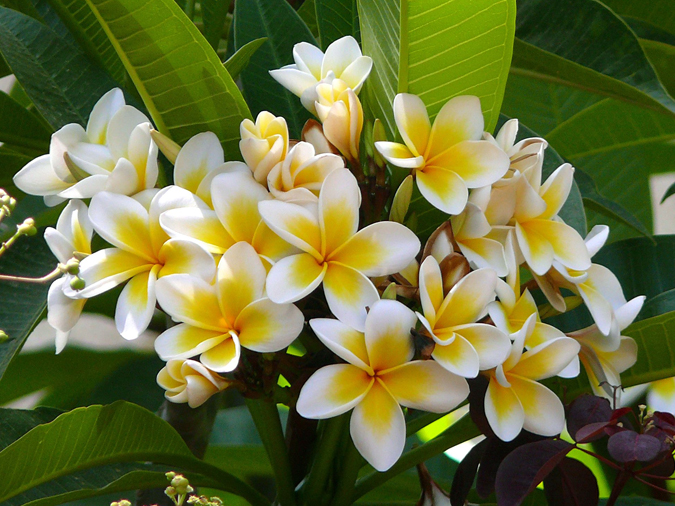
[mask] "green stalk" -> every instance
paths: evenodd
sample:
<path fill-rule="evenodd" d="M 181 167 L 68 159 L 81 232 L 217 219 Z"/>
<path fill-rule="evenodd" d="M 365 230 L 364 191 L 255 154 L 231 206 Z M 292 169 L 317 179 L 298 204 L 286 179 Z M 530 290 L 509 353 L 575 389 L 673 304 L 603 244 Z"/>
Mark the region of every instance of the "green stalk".
<path fill-rule="evenodd" d="M 343 429 L 349 417 L 346 413 L 343 415 L 327 420 L 324 427 L 319 444 L 315 452 L 315 458 L 305 486 L 304 485 L 305 497 L 304 503 L 308 504 L 320 504 L 321 495 L 324 491 L 327 480 L 334 462 L 335 455 L 340 442 Z"/>
<path fill-rule="evenodd" d="M 267 400 L 246 398 L 246 404 L 253 419 L 271 464 L 275 477 L 278 499 L 281 506 L 295 506 L 296 502 L 290 463 L 282 427 L 276 404 Z"/>
<path fill-rule="evenodd" d="M 441 453 L 450 448 L 479 435 L 480 432 L 469 416 L 465 416 L 434 439 L 406 453 L 386 472 L 374 472 L 360 479 L 355 486 L 352 499 L 356 500 L 370 491 L 401 473 L 432 457 Z"/>
<path fill-rule="evenodd" d="M 331 506 L 347 506 L 352 505 L 356 498 L 354 494 L 355 490 L 354 486 L 360 469 L 363 463 L 363 458 L 358 451 L 350 439 L 342 467 L 342 472 L 339 478 Z"/>

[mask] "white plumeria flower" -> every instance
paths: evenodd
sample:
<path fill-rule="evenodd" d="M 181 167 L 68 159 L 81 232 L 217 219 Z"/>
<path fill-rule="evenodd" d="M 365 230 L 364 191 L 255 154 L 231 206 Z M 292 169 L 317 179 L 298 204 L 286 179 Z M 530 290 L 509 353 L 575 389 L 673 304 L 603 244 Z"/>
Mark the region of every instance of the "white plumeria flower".
<path fill-rule="evenodd" d="M 211 254 L 199 245 L 190 241 L 170 239 L 159 225 L 159 215 L 167 209 L 205 205 L 187 190 L 174 186 L 157 191 L 149 190 L 134 198 L 107 192 L 98 193 L 91 201 L 89 216 L 95 230 L 104 239 L 114 246 L 95 252 L 80 262 L 80 276 L 86 283 L 84 290 L 66 292 L 72 296 L 90 298 L 107 291 L 129 279 L 118 299 L 115 318 L 118 331 L 125 339 L 135 339 L 146 329 L 152 317 L 156 302 L 156 281 L 163 276 L 180 272 L 190 273 L 211 283 L 215 275 L 215 263 Z"/>
<path fill-rule="evenodd" d="M 279 163 L 270 171 L 267 181 L 270 192 L 277 200 L 301 202 L 302 201 L 317 202 L 320 189 L 327 175 L 336 170 L 345 169 L 344 161 L 341 157 L 333 154 L 315 154 L 314 146 L 306 142 L 298 142 L 288 153 L 285 159 Z"/>
<path fill-rule="evenodd" d="M 451 218 L 452 228 L 454 239 L 462 253 L 472 265 L 478 268 L 492 268 L 498 276 L 503 277 L 509 274 L 503 245 L 499 241 L 489 237 L 492 227 L 488 221 L 482 209 L 469 201 L 464 211 L 460 214 Z"/>
<path fill-rule="evenodd" d="M 369 277 L 384 276 L 398 272 L 408 265 L 420 249 L 420 242 L 414 233 L 399 223 L 385 221 L 372 224 L 357 232 L 361 194 L 355 177 L 348 170 L 336 170 L 326 177 L 319 196 L 318 209 L 280 201 L 261 201 L 258 207 L 263 219 L 272 230 L 302 252 L 279 260 L 271 269 L 267 281 L 267 293 L 273 301 L 281 303 L 297 301 L 310 294 L 322 283 L 329 309 L 342 321 L 361 332 L 364 328 L 367 308 L 379 299 L 379 294 Z"/>
<path fill-rule="evenodd" d="M 323 124 L 323 133 L 326 139 L 341 152 L 343 156 L 353 163 L 359 162 L 359 146 L 364 119 L 362 106 L 355 92 L 343 80 L 336 79 L 331 82 L 317 85 L 316 89 L 318 97 L 315 105 L 318 116 Z"/>
<path fill-rule="evenodd" d="M 564 333 L 555 327 L 541 322 L 536 303 L 529 290 L 526 290 L 518 297 L 512 287 L 501 280 L 497 280 L 496 291 L 499 301 L 493 301 L 488 306 L 488 312 L 495 325 L 510 336 L 512 340 L 516 339 L 518 334 L 528 322 L 530 317 L 534 315 L 535 319 L 532 330 L 528 332 L 524 344 L 528 350 L 541 344 L 562 337 L 566 337 Z M 561 377 L 570 378 L 578 376 L 580 369 L 579 359 L 575 357 L 565 369 L 557 375 Z"/>
<path fill-rule="evenodd" d="M 503 150 L 488 141 L 482 140 L 484 121 L 479 99 L 474 96 L 459 96 L 448 101 L 439 112 L 432 126 L 425 106 L 419 97 L 409 94 L 398 94 L 393 102 L 395 121 L 405 144 L 382 141 L 375 142 L 375 146 L 385 159 L 393 165 L 413 170 L 420 192 L 433 206 L 451 215 L 456 215 L 462 212 L 468 200 L 468 189 L 490 185 L 503 177 L 510 165 L 510 160 Z"/>
<path fill-rule="evenodd" d="M 165 398 L 174 403 L 186 403 L 192 408 L 197 408 L 215 394 L 225 389 L 229 384 L 227 380 L 210 370 L 198 361 L 186 359 L 188 360 L 170 360 L 160 371 L 157 376 L 157 384 L 165 390 Z"/>
<path fill-rule="evenodd" d="M 468 378 L 478 377 L 479 371 L 493 368 L 504 361 L 510 350 L 510 340 L 506 334 L 494 326 L 476 322 L 485 316 L 487 306 L 495 297 L 495 288 L 498 277 L 492 269 L 481 269 L 470 273 L 464 277 L 445 295 L 441 270 L 435 257 L 429 256 L 423 262 L 420 269 L 419 288 L 420 298 L 424 315 L 417 313 L 418 317 L 436 344 L 432 356 L 440 365 L 455 374 Z"/>
<path fill-rule="evenodd" d="M 356 448 L 375 469 L 382 471 L 389 469 L 402 454 L 406 437 L 405 418 L 400 406 L 440 413 L 448 412 L 465 399 L 469 391 L 466 380 L 447 371 L 434 361 L 412 361 L 414 349 L 410 331 L 416 324 L 415 314 L 400 302 L 389 300 L 382 300 L 374 303 L 366 319 L 365 334 L 355 330 L 337 320 L 329 319 L 314 319 L 309 322 L 319 339 L 332 351 L 348 363 L 325 366 L 314 373 L 302 388 L 297 404 L 298 413 L 307 418 L 324 419 L 333 417 L 354 409 L 350 423 L 350 432 Z"/>
<path fill-rule="evenodd" d="M 537 282 L 553 307 L 562 312 L 567 308 L 559 288 L 565 288 L 579 294 L 587 307 L 602 334 L 606 336 L 604 347 L 605 351 L 615 351 L 619 345 L 619 335 L 620 329 L 615 312 L 627 304 L 620 282 L 608 268 L 598 264 L 593 264 L 586 270 L 576 270 L 570 269 L 554 261 L 551 270 L 544 276 L 534 276 Z M 586 247 L 591 257 L 597 253 L 607 240 L 609 233 L 609 227 L 602 225 L 597 225 L 590 231 L 585 240 Z M 631 300 L 637 304 L 639 300 L 644 300 L 643 296 Z"/>
<path fill-rule="evenodd" d="M 568 336 L 578 341 L 581 346 L 580 359 L 585 369 L 594 393 L 609 399 L 618 398 L 621 389 L 617 389 L 621 384 L 620 374 L 630 367 L 636 362 L 638 349 L 635 341 L 627 336 L 621 336 L 620 332 L 633 322 L 642 308 L 645 298 L 641 296 L 633 299 L 615 310 L 615 314 L 619 332 L 618 345 L 608 348 L 607 343 L 608 339 L 598 328 L 597 323 L 584 329 L 568 334 Z"/>
<path fill-rule="evenodd" d="M 525 176 L 520 176 L 515 184 L 517 188 L 515 196 L 516 203 L 512 223 L 515 227 L 515 234 L 518 257 L 522 256 L 534 274 L 541 276 L 547 273 L 555 261 L 568 268 L 576 270 L 587 270 L 591 264 L 589 252 L 583 240 L 577 231 L 562 221 L 557 215 L 568 197 L 573 181 L 574 168 L 567 162 L 554 171 L 539 189 L 534 188 Z"/>
<path fill-rule="evenodd" d="M 495 185 L 501 185 L 516 181 L 513 177 L 523 173 L 532 186 L 538 188 L 541 183 L 541 175 L 544 158 L 544 152 L 549 144 L 542 138 L 528 138 L 515 143 L 519 125 L 517 119 L 511 119 L 505 123 L 495 137 L 484 131 L 484 138 L 501 148 L 510 158 L 510 169 L 501 180 L 495 183 Z"/>
<path fill-rule="evenodd" d="M 497 436 L 504 441 L 511 441 L 524 429 L 543 436 L 555 436 L 563 430 L 565 422 L 564 408 L 558 396 L 537 381 L 557 375 L 566 368 L 579 353 L 580 345 L 575 340 L 564 336 L 547 341 L 524 352 L 525 340 L 534 328 L 535 317 L 533 314 L 517 335 L 508 357 L 505 362 L 489 372 L 489 383 L 484 403 L 486 416 L 490 426 Z"/>
<path fill-rule="evenodd" d="M 56 229 L 49 227 L 44 231 L 44 238 L 53 253 L 61 264 L 66 264 L 76 253 L 91 254 L 91 241 L 93 233 L 93 228 L 88 216 L 87 206 L 81 200 L 71 200 L 63 210 L 57 222 Z M 65 274 L 60 278 L 54 281 L 50 287 L 48 295 L 48 322 L 56 331 L 56 354 L 60 353 L 66 345 L 70 331 L 78 321 L 86 300 L 71 298 L 64 293 L 74 276 Z"/>
<path fill-rule="evenodd" d="M 671 413 L 675 412 L 675 377 L 671 377 L 653 382 L 649 385 L 649 389 L 647 393 L 647 404 L 649 408 L 654 411 L 666 412 Z"/>
<path fill-rule="evenodd" d="M 160 218 L 161 225 L 170 237 L 194 241 L 214 254 L 223 254 L 235 243 L 243 241 L 251 244 L 268 266 L 290 254 L 296 252 L 288 243 L 273 233 L 262 220 L 258 208 L 258 203 L 272 198 L 266 188 L 257 182 L 249 171 L 243 172 L 236 171 L 215 176 L 211 184 L 213 210 L 195 205 L 188 209 L 175 209 L 164 212 Z"/>
<path fill-rule="evenodd" d="M 55 205 L 69 198 L 90 198 L 100 191 L 108 191 L 127 195 L 131 195 L 154 186 L 158 178 L 157 148 L 150 134 L 151 125 L 147 117 L 132 106 L 125 105 L 121 89 L 113 89 L 102 97 L 93 108 L 86 130 L 77 124 L 68 124 L 52 135 L 49 154 L 41 156 L 33 160 L 14 176 L 14 183 L 26 193 L 44 196 L 46 205 Z"/>
<path fill-rule="evenodd" d="M 238 364 L 242 346 L 256 352 L 276 352 L 288 346 L 301 333 L 304 323 L 304 318 L 300 310 L 292 304 L 276 304 L 264 296 L 266 270 L 257 253 L 249 243 L 239 242 L 227 250 L 220 260 L 214 285 L 204 279 L 188 274 L 176 274 L 157 280 L 157 293 L 159 304 L 173 319 L 182 323 L 167 330 L 155 340 L 155 349 L 163 360 L 184 359 L 199 355 L 203 365 L 216 372 L 228 372 L 234 370 Z"/>
<path fill-rule="evenodd" d="M 293 49 L 293 56 L 295 63 L 276 70 L 271 70 L 269 74 L 283 86 L 300 98 L 304 107 L 316 115 L 315 104 L 317 99 L 316 86 L 321 82 L 330 82 L 334 79 L 340 79 L 358 94 L 372 68 L 372 58 L 363 55 L 357 41 L 352 36 L 345 36 L 328 45 L 325 55 L 317 46 L 304 42 L 296 44 Z"/>
<path fill-rule="evenodd" d="M 225 162 L 223 148 L 217 136 L 211 132 L 204 132 L 196 135 L 187 141 L 178 153 L 174 166 L 174 183 L 196 195 L 210 207 L 212 207 L 211 189 L 211 183 L 214 177 L 222 173 L 240 172 L 249 173 L 247 165 L 241 162 Z"/>
<path fill-rule="evenodd" d="M 241 140 L 239 144 L 240 150 L 246 163 L 259 183 L 266 184 L 269 173 L 273 167 L 285 159 L 289 146 L 289 135 L 286 120 L 282 117 L 277 117 L 267 111 L 263 111 L 258 114 L 255 123 L 248 119 L 244 119 L 240 125 Z"/>

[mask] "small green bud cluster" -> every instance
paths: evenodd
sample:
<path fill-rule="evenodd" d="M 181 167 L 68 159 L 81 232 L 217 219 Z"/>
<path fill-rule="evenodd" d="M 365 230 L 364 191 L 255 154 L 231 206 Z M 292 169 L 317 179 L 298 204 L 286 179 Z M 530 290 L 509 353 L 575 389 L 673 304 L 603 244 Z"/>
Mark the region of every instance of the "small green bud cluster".
<path fill-rule="evenodd" d="M 26 218 L 21 224 L 17 225 L 17 235 L 33 236 L 37 233 L 37 229 L 35 225 L 35 222 L 33 218 Z"/>
<path fill-rule="evenodd" d="M 111 505 L 109 506 L 132 506 L 132 504 L 130 501 L 126 500 L 122 500 L 115 502 L 111 503 Z"/>
<path fill-rule="evenodd" d="M 165 494 L 173 501 L 176 506 L 182 506 L 185 500 L 186 496 L 194 491 L 193 487 L 189 483 L 188 479 L 182 475 L 174 472 L 167 472 L 165 475 L 170 482 L 170 485 L 165 490 Z"/>
<path fill-rule="evenodd" d="M 197 496 L 193 495 L 187 500 L 187 504 L 202 506 L 223 506 L 223 502 L 220 498 L 216 497 L 209 498 L 205 496 Z"/>
<path fill-rule="evenodd" d="M 2 189 L 0 189 L 0 219 L 5 216 L 9 216 L 14 209 L 16 205 L 16 200 L 8 194 Z"/>
<path fill-rule="evenodd" d="M 65 274 L 69 274 L 73 276 L 69 283 L 71 288 L 75 290 L 80 290 L 84 288 L 86 284 L 84 280 L 78 276 L 80 270 L 79 266 L 80 264 L 80 260 L 74 256 L 73 258 L 69 259 L 65 264 L 59 263 L 58 267 L 61 272 Z"/>

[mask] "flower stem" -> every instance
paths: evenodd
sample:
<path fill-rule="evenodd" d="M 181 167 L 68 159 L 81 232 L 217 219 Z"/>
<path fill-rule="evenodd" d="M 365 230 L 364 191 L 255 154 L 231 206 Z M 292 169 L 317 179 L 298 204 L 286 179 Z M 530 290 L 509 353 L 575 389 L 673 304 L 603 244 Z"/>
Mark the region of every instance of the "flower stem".
<path fill-rule="evenodd" d="M 258 399 L 246 398 L 246 404 L 251 414 L 270 461 L 275 476 L 279 505 L 284 506 L 295 506 L 296 502 L 290 463 L 288 452 L 277 408 L 275 403 L 264 399 Z"/>
<path fill-rule="evenodd" d="M 355 484 L 358 474 L 363 462 L 363 458 L 359 453 L 350 438 L 349 443 L 342 466 L 342 472 L 339 477 L 331 506 L 348 506 L 352 504 L 355 499 L 354 493 L 355 491 Z"/>
<path fill-rule="evenodd" d="M 319 444 L 315 452 L 315 459 L 309 474 L 306 485 L 304 488 L 306 504 L 321 504 L 321 495 L 324 491 L 326 483 L 332 467 L 334 458 L 341 439 L 342 432 L 349 417 L 346 413 L 343 415 L 327 420 L 324 426 Z"/>

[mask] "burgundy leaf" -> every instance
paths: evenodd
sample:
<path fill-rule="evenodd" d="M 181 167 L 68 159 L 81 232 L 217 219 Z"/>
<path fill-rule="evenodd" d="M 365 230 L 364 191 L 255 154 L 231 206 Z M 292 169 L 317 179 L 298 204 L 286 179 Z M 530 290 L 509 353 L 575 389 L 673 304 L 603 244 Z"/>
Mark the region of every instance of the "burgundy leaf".
<path fill-rule="evenodd" d="M 586 443 L 598 440 L 607 435 L 605 429 L 610 426 L 612 422 L 606 421 L 608 422 L 595 422 L 582 427 L 574 434 L 574 440 L 579 443 Z"/>
<path fill-rule="evenodd" d="M 613 411 L 611 418 L 614 421 L 619 419 L 632 412 L 632 409 L 629 407 L 622 407 L 624 408 L 619 408 Z"/>
<path fill-rule="evenodd" d="M 473 486 L 479 464 L 485 452 L 489 440 L 484 440 L 472 448 L 459 464 L 455 472 L 452 483 L 450 493 L 451 504 L 456 505 L 464 505 L 467 498 Z"/>
<path fill-rule="evenodd" d="M 568 408 L 566 418 L 567 427 L 569 434 L 574 435 L 582 428 L 590 424 L 602 422 L 608 422 L 612 416 L 612 409 L 608 400 L 601 397 L 589 395 L 583 395 L 572 402 Z"/>
<path fill-rule="evenodd" d="M 544 490 L 549 506 L 597 506 L 599 499 L 599 491 L 597 481 L 591 470 L 582 463 L 566 456 L 555 469 L 544 480 Z"/>
<path fill-rule="evenodd" d="M 637 461 L 646 462 L 650 461 L 657 457 L 661 450 L 661 441 L 655 437 L 645 434 L 639 434 L 636 432 L 627 430 L 614 434 L 609 438 L 607 448 L 609 453 L 616 461 L 625 463 Z"/>
<path fill-rule="evenodd" d="M 650 475 L 666 478 L 671 477 L 675 471 L 675 459 L 672 454 L 669 453 L 662 456 L 660 460 L 655 463 L 648 465 L 644 468 L 637 471 L 638 474 L 643 472 Z"/>
<path fill-rule="evenodd" d="M 468 380 L 470 391 L 468 398 L 470 409 L 470 415 L 472 420 L 481 432 L 488 438 L 495 436 L 487 420 L 484 408 L 485 396 L 489 383 L 489 381 L 484 377 L 480 375 L 477 378 Z"/>
<path fill-rule="evenodd" d="M 502 462 L 497 473 L 495 488 L 498 506 L 519 506 L 527 496 L 563 459 L 575 446 L 562 440 L 545 440 L 524 445 L 511 452 Z"/>

